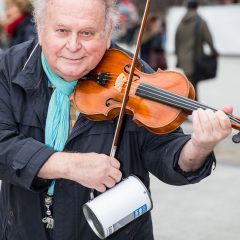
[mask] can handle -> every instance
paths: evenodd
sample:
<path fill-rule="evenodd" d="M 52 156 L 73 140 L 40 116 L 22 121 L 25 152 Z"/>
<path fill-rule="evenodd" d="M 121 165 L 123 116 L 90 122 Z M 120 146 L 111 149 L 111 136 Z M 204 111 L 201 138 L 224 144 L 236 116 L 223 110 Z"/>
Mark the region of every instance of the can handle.
<path fill-rule="evenodd" d="M 94 196 L 94 189 L 91 189 L 90 192 L 90 198 L 91 202 L 95 197 Z"/>

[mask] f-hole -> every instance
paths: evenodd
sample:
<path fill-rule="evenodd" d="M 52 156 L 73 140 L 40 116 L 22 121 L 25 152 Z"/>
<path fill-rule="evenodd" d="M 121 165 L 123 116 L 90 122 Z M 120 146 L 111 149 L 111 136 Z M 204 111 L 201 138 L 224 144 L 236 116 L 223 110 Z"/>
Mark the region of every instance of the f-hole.
<path fill-rule="evenodd" d="M 128 65 L 125 65 L 124 70 L 127 74 L 130 74 L 130 69 L 131 65 L 130 64 L 126 64 Z M 140 79 L 140 76 L 134 73 L 133 76 L 138 77 L 136 78 Z"/>

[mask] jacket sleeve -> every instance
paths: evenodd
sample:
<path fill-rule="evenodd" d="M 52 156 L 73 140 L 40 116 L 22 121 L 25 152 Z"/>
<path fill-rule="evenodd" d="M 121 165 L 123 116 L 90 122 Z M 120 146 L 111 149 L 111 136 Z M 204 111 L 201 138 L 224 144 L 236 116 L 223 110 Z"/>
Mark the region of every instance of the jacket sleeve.
<path fill-rule="evenodd" d="M 146 136 L 142 153 L 143 161 L 146 168 L 149 171 L 163 182 L 173 185 L 182 185 L 194 183 L 198 182 L 207 176 L 211 173 L 213 163 L 215 162 L 215 158 L 213 154 L 210 154 L 201 168 L 194 172 L 186 173 L 181 170 L 178 165 L 179 156 L 181 151 L 183 147 L 190 138 L 190 135 L 186 135 L 182 132 L 181 128 L 179 128 L 171 133 L 163 135 L 158 135 L 150 133 L 146 133 Z"/>
<path fill-rule="evenodd" d="M 36 177 L 39 170 L 44 163 L 55 151 L 51 149 L 44 144 L 31 138 L 27 138 L 19 132 L 17 123 L 15 121 L 10 99 L 10 82 L 7 78 L 7 74 L 3 69 L 3 62 L 0 58 L 0 179 L 13 184 L 18 185 L 24 188 L 31 190 L 41 190 L 39 189 L 34 189 L 32 183 L 37 179 Z"/>

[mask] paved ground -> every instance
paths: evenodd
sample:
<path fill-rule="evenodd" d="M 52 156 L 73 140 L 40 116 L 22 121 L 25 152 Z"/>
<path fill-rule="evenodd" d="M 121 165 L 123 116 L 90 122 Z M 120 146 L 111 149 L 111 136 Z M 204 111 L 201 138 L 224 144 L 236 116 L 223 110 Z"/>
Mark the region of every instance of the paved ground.
<path fill-rule="evenodd" d="M 187 239 L 198 240 L 236 240 L 240 239 L 240 145 L 233 144 L 230 137 L 218 145 L 215 152 L 218 160 L 218 165 L 216 169 L 210 177 L 195 185 L 178 187 L 170 186 L 160 182 L 156 178 L 152 177 L 152 191 L 154 206 L 152 211 L 154 224 L 155 240 L 183 240 Z M 220 109 L 225 103 L 232 103 L 235 109 L 235 114 L 239 116 L 240 108 L 240 80 L 238 79 L 240 75 L 240 58 L 221 58 L 218 77 L 215 81 L 204 82 L 200 84 L 200 101 Z M 183 126 L 186 132 L 191 132 L 191 123 L 184 123 Z M 174 62 L 174 58 L 170 58 L 170 67 Z"/>
<path fill-rule="evenodd" d="M 153 214 L 155 237 L 156 240 L 183 240 L 187 239 L 200 240 L 236 240 L 240 239 L 240 167 L 231 166 L 219 164 L 219 165 L 212 175 L 207 179 L 196 185 L 180 187 L 175 187 L 160 183 L 154 178 L 152 187 L 154 207 L 152 212 Z"/>
<path fill-rule="evenodd" d="M 213 172 L 211 176 L 199 183 L 194 185 L 177 187 L 168 185 L 161 182 L 152 176 L 152 193 L 154 205 L 153 213 L 154 231 L 156 240 L 183 240 L 187 239 L 200 240 L 236 240 L 240 239 L 240 145 L 233 144 L 230 137 L 217 146 L 215 153 L 218 160 L 217 168 Z M 191 124 L 186 122 L 183 126 L 186 132 L 191 132 Z"/>

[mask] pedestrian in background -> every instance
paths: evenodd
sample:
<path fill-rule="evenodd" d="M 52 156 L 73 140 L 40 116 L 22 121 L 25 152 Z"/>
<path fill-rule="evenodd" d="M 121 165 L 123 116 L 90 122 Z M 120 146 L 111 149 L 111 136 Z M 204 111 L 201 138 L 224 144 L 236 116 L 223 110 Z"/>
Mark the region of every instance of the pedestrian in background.
<path fill-rule="evenodd" d="M 198 99 L 198 92 L 197 90 L 198 78 L 197 74 L 195 70 L 195 59 L 199 56 L 203 55 L 204 49 L 204 44 L 208 45 L 212 54 L 217 56 L 217 52 L 214 46 L 212 38 L 210 31 L 206 22 L 197 12 L 198 4 L 198 0 L 187 0 L 187 11 L 180 23 L 177 29 L 175 37 L 175 52 L 177 59 L 177 67 L 181 68 L 184 72 L 194 87 L 196 92 L 196 99 Z"/>
<path fill-rule="evenodd" d="M 136 33 L 139 27 L 139 16 L 137 8 L 135 4 L 130 0 L 120 0 L 117 7 L 118 7 L 118 11 L 120 15 L 121 26 L 119 27 L 124 30 L 118 39 L 118 42 L 123 43 L 127 43 L 125 44 L 131 45 L 133 44 L 135 39 Z"/>
<path fill-rule="evenodd" d="M 4 23 L 5 30 L 8 40 L 8 46 L 10 47 L 14 45 L 18 44 L 31 39 L 35 37 L 36 35 L 35 25 L 34 25 L 31 13 L 32 11 L 32 7 L 31 3 L 27 0 L 6 0 L 5 3 L 6 8 L 5 13 L 6 17 L 5 18 L 2 22 L 3 25 Z"/>
<path fill-rule="evenodd" d="M 8 43 L 5 29 L 6 21 L 5 13 L 4 10 L 2 14 L 1 12 L 0 21 L 0 49 L 1 51 L 7 47 Z"/>
<path fill-rule="evenodd" d="M 146 28 L 143 37 L 141 48 L 141 58 L 149 64 L 155 71 L 159 68 L 163 70 L 167 69 L 167 63 L 165 53 L 165 49 L 164 47 L 165 41 L 163 29 L 163 25 L 158 15 L 153 13 L 149 17 L 147 21 Z"/>
<path fill-rule="evenodd" d="M 0 52 L 1 52 L 5 45 L 4 43 L 5 43 L 4 39 L 5 39 L 4 27 L 4 23 L 2 19 L 0 19 Z"/>

